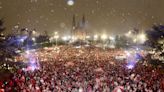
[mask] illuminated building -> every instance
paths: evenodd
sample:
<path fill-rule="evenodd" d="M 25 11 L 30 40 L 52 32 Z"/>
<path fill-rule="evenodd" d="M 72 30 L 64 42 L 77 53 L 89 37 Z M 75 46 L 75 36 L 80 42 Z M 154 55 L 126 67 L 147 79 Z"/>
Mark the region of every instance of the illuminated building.
<path fill-rule="evenodd" d="M 85 15 L 83 15 L 82 20 L 76 23 L 76 19 L 74 14 L 72 24 L 72 33 L 71 31 L 72 36 L 72 40 L 75 41 L 85 41 L 86 35 L 87 35 L 86 26 L 86 22 Z"/>

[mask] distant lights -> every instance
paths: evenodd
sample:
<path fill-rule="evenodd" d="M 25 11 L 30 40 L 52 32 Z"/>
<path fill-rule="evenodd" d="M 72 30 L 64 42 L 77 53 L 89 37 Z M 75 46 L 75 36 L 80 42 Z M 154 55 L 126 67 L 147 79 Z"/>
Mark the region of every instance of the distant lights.
<path fill-rule="evenodd" d="M 101 37 L 102 40 L 106 40 L 107 39 L 107 35 L 105 34 L 104 33 Z"/>
<path fill-rule="evenodd" d="M 96 35 L 98 34 L 94 35 L 94 40 L 97 40 L 98 39 L 98 35 Z"/>
<path fill-rule="evenodd" d="M 90 39 L 90 38 L 89 34 L 87 37 L 86 35 L 86 39 Z"/>
<path fill-rule="evenodd" d="M 57 35 L 55 35 L 54 38 L 57 39 L 60 37 Z"/>
<path fill-rule="evenodd" d="M 109 36 L 109 39 L 113 41 L 115 40 L 115 38 L 111 36 Z"/>
<path fill-rule="evenodd" d="M 36 38 L 33 37 L 32 40 L 35 41 L 36 41 Z"/>
<path fill-rule="evenodd" d="M 54 32 L 55 35 L 54 36 L 55 39 L 58 39 L 59 37 L 58 32 Z"/>
<path fill-rule="evenodd" d="M 143 43 L 147 40 L 146 35 L 143 33 L 139 35 L 138 38 L 139 40 L 140 38 L 140 42 Z"/>
<path fill-rule="evenodd" d="M 65 36 L 61 38 L 63 39 L 61 40 L 67 41 L 69 39 L 67 38 L 69 37 Z"/>
<path fill-rule="evenodd" d="M 125 34 L 128 38 L 129 37 L 132 35 L 132 31 L 130 30 L 129 32 Z"/>

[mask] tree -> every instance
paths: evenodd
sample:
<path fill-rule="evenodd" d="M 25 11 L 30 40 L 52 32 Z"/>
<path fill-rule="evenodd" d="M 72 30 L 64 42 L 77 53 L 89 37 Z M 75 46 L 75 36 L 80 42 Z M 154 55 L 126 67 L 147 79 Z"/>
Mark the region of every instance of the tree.
<path fill-rule="evenodd" d="M 6 29 L 5 28 L 3 24 L 4 24 L 4 23 L 3 19 L 0 19 L 0 46 L 1 48 L 3 43 L 5 39 L 5 38 L 2 32 Z"/>
<path fill-rule="evenodd" d="M 161 60 L 162 62 L 162 57 L 164 57 L 164 25 L 154 25 L 151 30 L 148 30 L 146 31 L 148 40 L 147 39 L 146 45 L 150 46 L 151 47 L 154 49 L 155 49 L 155 54 L 159 53 L 158 54 L 158 60 L 155 60 L 160 62 L 154 62 L 153 60 L 153 65 L 155 63 L 159 63 L 157 64 L 162 65 Z"/>
<path fill-rule="evenodd" d="M 9 44 L 9 43 L 13 41 L 13 39 L 11 39 L 15 37 L 11 37 L 13 36 L 15 35 L 10 36 L 10 37 L 7 37 L 3 35 L 4 30 L 6 29 L 3 24 L 4 24 L 4 23 L 3 19 L 0 19 L 0 55 L 1 61 L 5 61 L 7 57 L 8 58 L 11 58 L 9 59 L 14 58 L 12 57 L 16 54 L 15 51 L 16 49 L 13 45 Z"/>
<path fill-rule="evenodd" d="M 37 44 L 38 43 L 49 42 L 49 36 L 47 35 L 39 35 L 36 39 Z"/>
<path fill-rule="evenodd" d="M 164 25 L 154 25 L 151 30 L 147 30 L 146 32 L 148 40 L 147 39 L 146 45 L 151 46 L 149 47 L 156 48 L 157 50 L 161 50 L 160 49 L 163 44 L 162 45 L 159 41 L 163 40 L 164 38 L 163 39 L 164 35 Z"/>
<path fill-rule="evenodd" d="M 119 36 L 117 35 L 115 40 L 116 42 L 116 48 L 123 48 L 127 47 L 127 38 L 124 36 Z"/>
<path fill-rule="evenodd" d="M 2 24 L 4 24 L 4 20 L 2 19 L 0 19 L 0 33 L 2 33 L 5 29 L 4 25 Z"/>
<path fill-rule="evenodd" d="M 3 42 L 5 37 L 4 36 L 2 32 L 5 30 L 4 24 L 3 26 L 4 22 L 3 19 L 0 19 L 0 43 L 2 46 L 2 42 Z"/>

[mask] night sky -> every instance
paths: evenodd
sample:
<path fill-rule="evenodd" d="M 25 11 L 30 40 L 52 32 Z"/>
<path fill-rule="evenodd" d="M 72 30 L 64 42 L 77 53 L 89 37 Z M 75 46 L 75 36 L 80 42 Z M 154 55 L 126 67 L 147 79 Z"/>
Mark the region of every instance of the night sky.
<path fill-rule="evenodd" d="M 6 30 L 8 33 L 12 31 L 11 30 L 16 24 L 20 24 L 20 27 L 27 27 L 31 29 L 35 29 L 39 32 L 44 33 L 42 32 L 46 30 L 51 34 L 55 31 L 59 31 L 59 33 L 68 34 L 71 29 L 72 21 L 72 17 L 75 13 L 77 20 L 80 20 L 83 14 L 85 14 L 87 21 L 87 28 L 89 32 L 96 33 L 106 33 L 114 35 L 112 34 L 124 33 L 134 28 L 139 28 L 140 30 L 144 30 L 149 28 L 154 24 L 164 24 L 164 0 L 74 0 L 74 5 L 70 7 L 67 3 L 68 0 L 0 0 L 0 18 L 4 18 L 5 22 Z"/>

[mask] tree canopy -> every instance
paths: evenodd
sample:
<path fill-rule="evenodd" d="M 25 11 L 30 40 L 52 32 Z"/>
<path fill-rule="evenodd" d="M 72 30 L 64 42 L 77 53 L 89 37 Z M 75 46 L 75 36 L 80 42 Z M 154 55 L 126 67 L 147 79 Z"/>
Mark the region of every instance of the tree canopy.
<path fill-rule="evenodd" d="M 4 24 L 4 20 L 2 19 L 0 19 L 0 33 L 2 33 L 5 29 Z"/>

